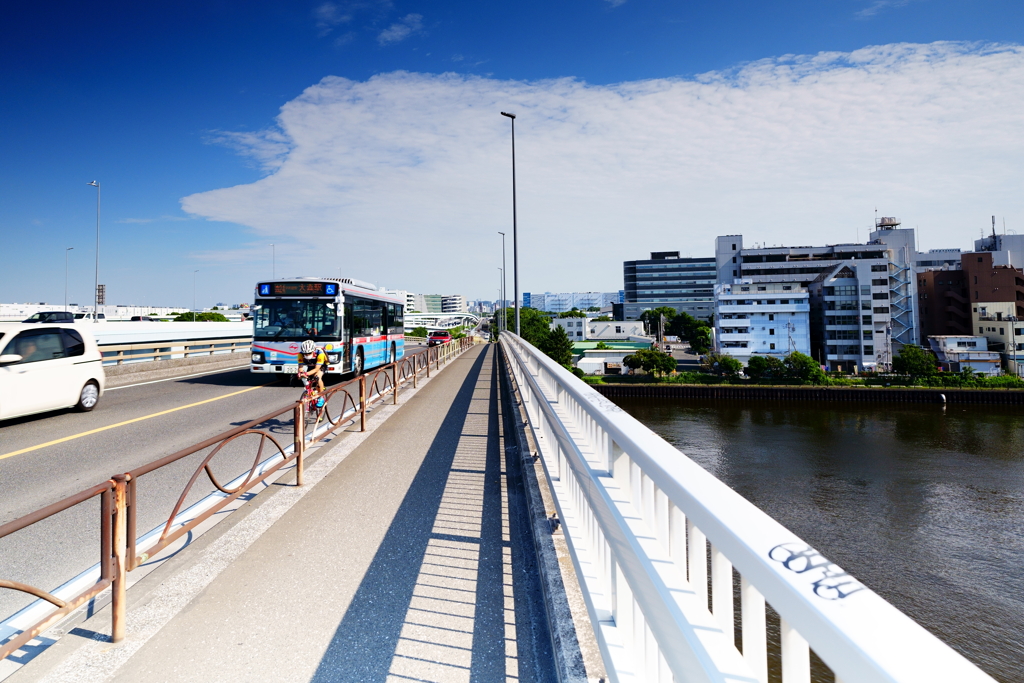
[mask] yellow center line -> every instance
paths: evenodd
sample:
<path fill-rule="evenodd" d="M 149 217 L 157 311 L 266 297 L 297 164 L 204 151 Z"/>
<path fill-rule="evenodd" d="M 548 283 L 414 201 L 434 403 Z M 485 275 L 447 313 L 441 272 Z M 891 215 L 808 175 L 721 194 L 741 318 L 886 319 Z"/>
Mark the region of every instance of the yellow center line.
<path fill-rule="evenodd" d="M 266 384 L 248 388 L 220 396 L 162 411 L 110 425 L 98 428 L 58 439 L 34 446 L 0 455 L 0 460 L 15 456 L 97 433 L 182 410 L 216 401 L 241 394 L 273 384 L 273 381 Z"/>

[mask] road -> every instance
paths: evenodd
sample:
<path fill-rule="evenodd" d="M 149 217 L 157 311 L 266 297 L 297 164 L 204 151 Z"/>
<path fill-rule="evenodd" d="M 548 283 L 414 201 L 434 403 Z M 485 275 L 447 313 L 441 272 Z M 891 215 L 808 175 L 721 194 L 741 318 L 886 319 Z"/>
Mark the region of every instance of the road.
<path fill-rule="evenodd" d="M 247 368 L 109 389 L 93 412 L 60 411 L 0 422 L 0 525 L 127 471 L 197 443 L 294 402 L 302 390 L 290 387 L 287 381 L 252 374 Z M 0 540 L 0 578 L 19 580 L 50 590 L 95 563 L 99 559 L 98 530 L 99 506 L 98 497 Z M 139 479 L 138 530 L 142 534 L 165 520 L 205 453 L 200 452 Z M 223 483 L 251 467 L 252 449 L 242 447 L 219 454 L 213 469 Z M 0 620 L 29 603 L 32 598 L 12 591 L 0 591 Z M 272 431 L 281 433 L 283 446 L 291 442 L 292 429 L 290 415 L 285 415 Z M 207 479 L 201 478 L 185 503 L 190 504 L 212 491 Z M 420 350 L 412 345 L 408 352 Z"/>

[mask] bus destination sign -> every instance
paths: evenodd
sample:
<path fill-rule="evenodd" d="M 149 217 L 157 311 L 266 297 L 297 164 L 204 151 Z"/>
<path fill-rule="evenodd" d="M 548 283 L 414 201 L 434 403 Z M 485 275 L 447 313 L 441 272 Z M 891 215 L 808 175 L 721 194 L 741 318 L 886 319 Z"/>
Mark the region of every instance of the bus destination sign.
<path fill-rule="evenodd" d="M 339 293 L 337 283 L 313 282 L 274 282 L 272 283 L 262 283 L 258 285 L 259 296 L 335 296 Z"/>

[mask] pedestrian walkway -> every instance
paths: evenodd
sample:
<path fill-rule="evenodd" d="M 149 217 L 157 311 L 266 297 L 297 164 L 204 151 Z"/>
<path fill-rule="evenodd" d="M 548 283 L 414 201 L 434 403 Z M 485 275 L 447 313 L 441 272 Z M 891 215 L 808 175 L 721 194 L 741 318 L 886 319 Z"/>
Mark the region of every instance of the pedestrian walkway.
<path fill-rule="evenodd" d="M 507 471 L 494 347 L 482 346 L 469 351 L 436 376 L 299 501 L 116 671 L 112 681 L 207 681 L 554 681 L 554 669 L 517 464 Z"/>

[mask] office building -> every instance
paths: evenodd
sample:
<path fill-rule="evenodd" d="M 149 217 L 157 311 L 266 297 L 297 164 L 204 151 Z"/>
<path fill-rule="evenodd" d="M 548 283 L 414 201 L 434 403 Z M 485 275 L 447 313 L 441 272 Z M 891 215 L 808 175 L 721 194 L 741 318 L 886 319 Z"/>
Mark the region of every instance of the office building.
<path fill-rule="evenodd" d="M 617 292 L 592 292 L 534 293 L 526 292 L 522 294 L 523 307 L 549 312 L 560 313 L 575 309 L 585 311 L 590 308 L 602 308 L 620 301 L 622 295 L 621 290 Z"/>
<path fill-rule="evenodd" d="M 679 312 L 685 312 L 697 318 L 707 320 L 714 309 L 714 288 L 717 272 L 715 258 L 680 258 L 678 251 L 651 253 L 650 259 L 624 262 L 624 288 L 623 317 L 627 320 L 635 320 L 646 310 L 669 306 Z"/>

